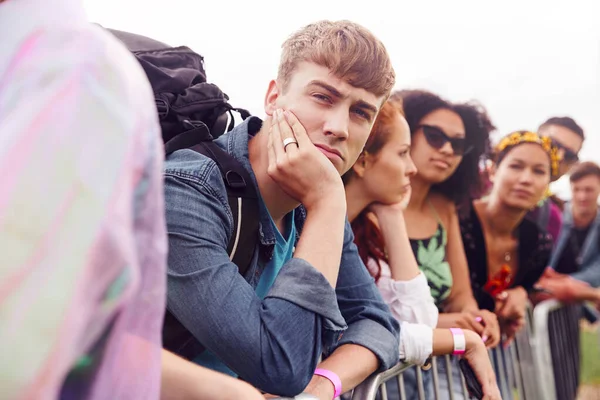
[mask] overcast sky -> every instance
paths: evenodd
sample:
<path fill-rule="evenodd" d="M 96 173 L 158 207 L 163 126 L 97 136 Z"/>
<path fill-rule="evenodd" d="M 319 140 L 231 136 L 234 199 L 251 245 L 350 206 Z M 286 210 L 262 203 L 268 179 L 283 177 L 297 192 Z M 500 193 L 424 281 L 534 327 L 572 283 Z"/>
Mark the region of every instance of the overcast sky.
<path fill-rule="evenodd" d="M 262 102 L 269 80 L 275 77 L 281 44 L 289 34 L 306 24 L 321 19 L 349 19 L 362 24 L 375 33 L 387 47 L 397 74 L 397 88 L 423 88 L 431 90 L 453 101 L 478 100 L 487 108 L 501 135 L 519 129 L 535 130 L 546 118 L 556 115 L 570 115 L 582 125 L 588 137 L 581 158 L 600 162 L 600 0 L 570 0 L 473 1 L 461 0 L 417 1 L 367 0 L 241 1 L 172 0 L 168 1 L 116 0 L 84 0 L 90 19 L 104 26 L 142 34 L 173 45 L 187 45 L 204 56 L 209 81 L 217 84 L 230 96 L 232 105 L 249 109 L 254 114 L 263 116 Z M 568 194 L 568 185 L 563 180 L 553 188 L 563 196 Z"/>

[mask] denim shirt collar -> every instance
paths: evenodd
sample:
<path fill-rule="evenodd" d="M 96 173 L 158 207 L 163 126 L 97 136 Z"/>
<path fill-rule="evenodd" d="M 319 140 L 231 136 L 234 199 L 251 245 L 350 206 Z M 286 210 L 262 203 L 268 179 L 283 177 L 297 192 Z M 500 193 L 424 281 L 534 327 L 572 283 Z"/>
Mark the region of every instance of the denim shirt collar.
<path fill-rule="evenodd" d="M 260 199 L 260 201 L 264 203 L 260 193 L 254 172 L 250 163 L 248 145 L 250 140 L 260 131 L 263 122 L 259 117 L 251 116 L 243 122 L 214 141 L 244 166 L 249 173 Z M 261 245 L 265 247 L 267 259 L 271 259 L 276 241 L 276 235 L 271 223 L 271 218 L 265 207 L 259 207 L 260 220 L 259 233 Z M 298 241 L 306 216 L 306 209 L 301 205 L 295 209 L 296 242 Z"/>

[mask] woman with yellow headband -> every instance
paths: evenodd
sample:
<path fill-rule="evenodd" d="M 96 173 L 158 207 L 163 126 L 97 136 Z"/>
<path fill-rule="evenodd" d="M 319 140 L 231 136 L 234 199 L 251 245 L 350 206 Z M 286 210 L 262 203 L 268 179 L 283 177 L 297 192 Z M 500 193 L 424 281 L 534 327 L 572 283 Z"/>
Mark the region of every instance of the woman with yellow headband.
<path fill-rule="evenodd" d="M 548 137 L 541 137 L 532 132 L 518 131 L 503 138 L 495 148 L 494 162 L 490 170 L 492 186 L 489 196 L 473 202 L 470 213 L 461 219 L 461 232 L 470 271 L 471 285 L 479 307 L 496 313 L 508 342 L 513 338 L 516 332 L 524 326 L 527 300 L 532 289 L 548 264 L 552 245 L 551 236 L 540 229 L 536 223 L 524 217 L 545 195 L 553 175 L 558 173 L 559 161 L 558 150 Z"/>

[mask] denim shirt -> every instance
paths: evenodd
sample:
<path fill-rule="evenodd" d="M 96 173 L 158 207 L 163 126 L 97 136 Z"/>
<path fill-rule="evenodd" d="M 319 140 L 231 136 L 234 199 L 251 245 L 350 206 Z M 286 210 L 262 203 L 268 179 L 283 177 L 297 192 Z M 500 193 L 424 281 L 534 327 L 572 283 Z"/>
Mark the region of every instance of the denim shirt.
<path fill-rule="evenodd" d="M 328 355 L 341 345 L 355 343 L 371 350 L 380 360 L 379 370 L 387 369 L 398 363 L 399 325 L 390 312 L 357 252 L 350 224 L 346 221 L 344 244 L 335 291 L 323 275 L 306 261 L 295 257 L 285 263 L 266 297 L 262 299 L 256 295 L 255 290 L 265 265 L 272 256 L 276 238 L 266 207 L 260 207 L 259 247 L 245 276 L 240 275 L 237 266 L 230 261 L 227 252 L 227 245 L 233 230 L 233 218 L 228 204 L 226 188 L 215 161 L 186 148 L 173 153 L 167 159 L 165 167 L 165 197 L 167 226 L 169 239 L 167 307 L 206 347 L 243 379 L 265 392 L 291 396 L 300 393 L 310 381 L 322 353 Z M 248 155 L 248 140 L 258 132 L 262 123 L 260 119 L 251 117 L 217 140 L 218 144 L 246 167 L 257 187 Z M 294 215 L 299 240 L 307 211 L 300 205 Z"/>
<path fill-rule="evenodd" d="M 592 223 L 588 234 L 581 250 L 581 263 L 579 271 L 569 275 L 574 278 L 587 283 L 594 287 L 600 287 L 600 249 L 597 244 L 598 244 L 600 232 L 600 211 Z M 563 224 L 554 250 L 551 259 L 550 265 L 556 269 L 562 253 L 569 242 L 574 225 L 571 204 L 566 204 L 563 216 Z"/>

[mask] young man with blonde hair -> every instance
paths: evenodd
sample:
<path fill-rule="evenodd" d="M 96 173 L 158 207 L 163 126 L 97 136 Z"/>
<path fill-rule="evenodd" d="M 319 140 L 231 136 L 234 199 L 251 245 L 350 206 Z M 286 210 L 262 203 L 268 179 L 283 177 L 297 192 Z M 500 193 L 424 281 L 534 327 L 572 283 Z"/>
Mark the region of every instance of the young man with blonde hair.
<path fill-rule="evenodd" d="M 398 361 L 399 326 L 389 311 L 358 255 L 347 219 L 344 189 L 340 176 L 353 165 L 363 148 L 377 114 L 393 88 L 395 77 L 389 57 L 382 43 L 360 25 L 347 21 L 320 21 L 300 29 L 284 43 L 278 77 L 269 83 L 264 103 L 265 121 L 253 116 L 218 139 L 219 146 L 243 165 L 260 195 L 258 211 L 260 227 L 252 261 L 243 276 L 228 256 L 227 247 L 235 228 L 223 178 L 214 161 L 192 150 L 178 150 L 167 158 L 165 170 L 165 197 L 169 244 L 167 309 L 205 349 L 190 358 L 196 363 L 237 376 L 267 393 L 292 396 L 304 391 L 327 400 L 354 387 L 374 372 L 389 368 Z"/>

